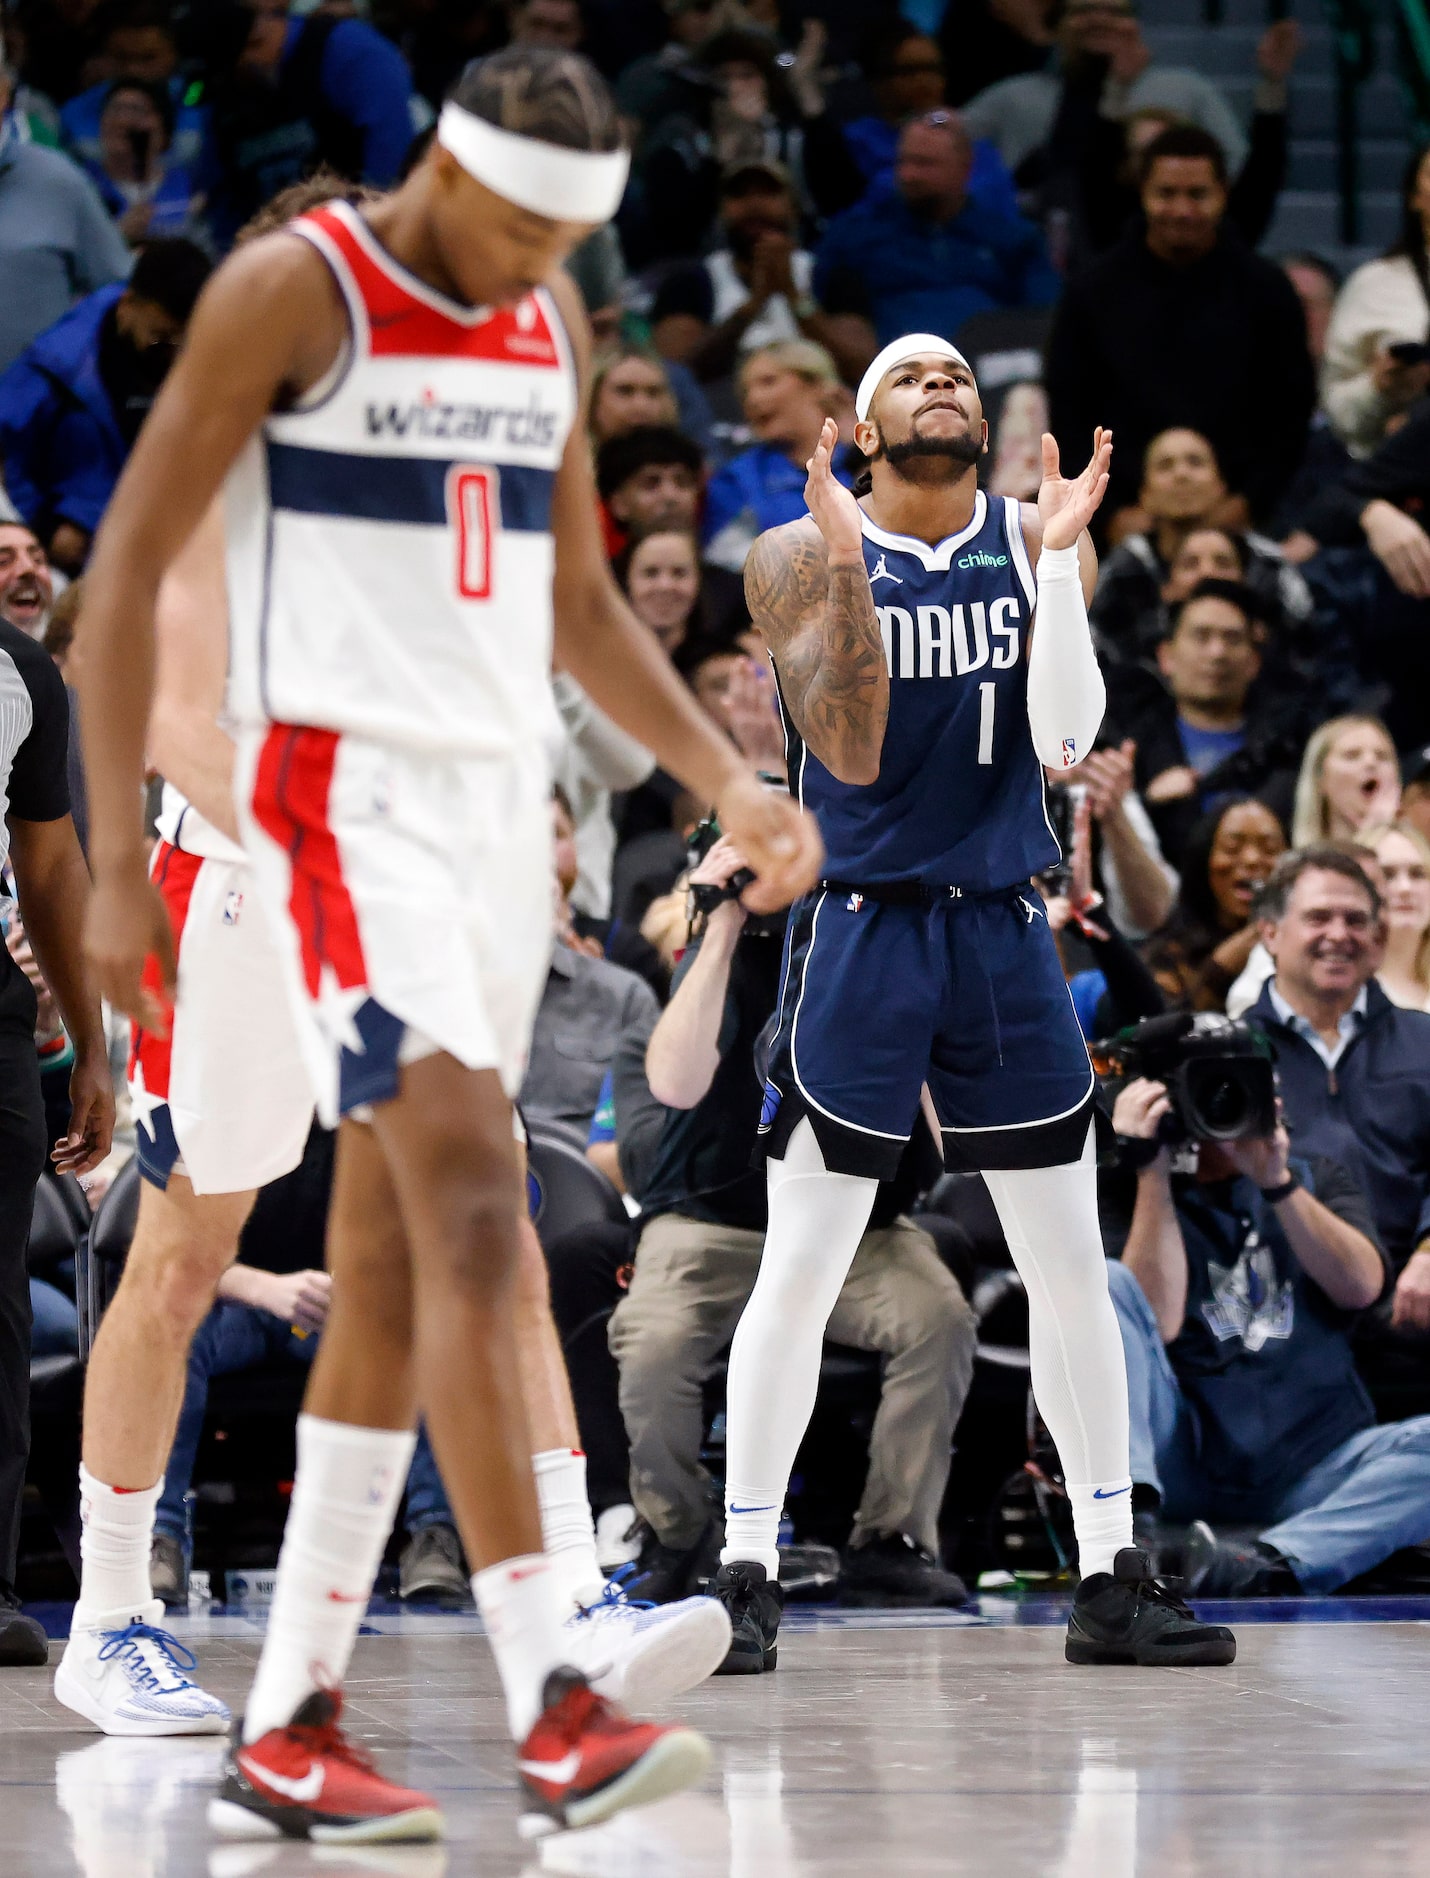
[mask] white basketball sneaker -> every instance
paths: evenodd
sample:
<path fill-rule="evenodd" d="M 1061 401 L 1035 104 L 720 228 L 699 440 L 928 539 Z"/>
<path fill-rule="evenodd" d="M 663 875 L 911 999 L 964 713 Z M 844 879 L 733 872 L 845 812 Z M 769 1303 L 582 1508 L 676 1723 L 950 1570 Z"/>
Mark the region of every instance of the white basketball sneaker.
<path fill-rule="evenodd" d="M 728 1651 L 732 1634 L 724 1607 L 713 1598 L 694 1597 L 663 1605 L 650 1605 L 627 1599 L 617 1584 L 608 1582 L 601 1600 L 576 1612 L 564 1625 L 574 1662 L 599 1694 L 638 1711 L 688 1691 L 712 1675 Z"/>
<path fill-rule="evenodd" d="M 165 1736 L 225 1734 L 231 1721 L 228 1708 L 189 1679 L 197 1659 L 178 1639 L 158 1626 L 165 1607 L 157 1600 L 110 1626 L 74 1627 L 55 1675 L 56 1699 L 110 1736 Z"/>

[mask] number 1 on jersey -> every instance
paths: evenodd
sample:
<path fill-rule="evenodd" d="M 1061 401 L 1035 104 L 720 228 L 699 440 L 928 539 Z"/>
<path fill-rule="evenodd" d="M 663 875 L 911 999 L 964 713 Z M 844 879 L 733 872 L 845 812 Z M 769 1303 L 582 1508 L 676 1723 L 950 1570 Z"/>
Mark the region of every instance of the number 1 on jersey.
<path fill-rule="evenodd" d="M 457 555 L 457 586 L 461 598 L 483 600 L 491 598 L 491 558 L 493 489 L 494 475 L 490 469 L 458 466 L 449 475 L 447 495 L 448 515 L 455 532 Z"/>
<path fill-rule="evenodd" d="M 980 700 L 980 719 L 977 761 L 979 765 L 991 765 L 993 761 L 994 718 L 996 697 L 996 684 L 992 681 L 986 681 L 979 684 Z"/>

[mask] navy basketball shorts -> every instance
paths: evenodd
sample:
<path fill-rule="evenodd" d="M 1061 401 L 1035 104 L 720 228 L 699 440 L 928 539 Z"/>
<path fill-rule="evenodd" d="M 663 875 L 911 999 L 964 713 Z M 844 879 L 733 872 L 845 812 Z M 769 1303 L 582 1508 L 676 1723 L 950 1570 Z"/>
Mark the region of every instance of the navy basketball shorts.
<path fill-rule="evenodd" d="M 970 1170 L 1050 1167 L 1079 1159 L 1092 1115 L 1093 1072 L 1041 901 L 1032 887 L 976 895 L 931 888 L 920 897 L 876 898 L 875 893 L 828 884 L 792 908 L 760 1130 L 764 1153 L 780 1159 L 796 1124 L 807 1115 L 829 1170 L 881 1179 L 892 1178 L 917 1119 L 922 1087 L 927 1082 L 941 1126 L 947 1166 Z"/>

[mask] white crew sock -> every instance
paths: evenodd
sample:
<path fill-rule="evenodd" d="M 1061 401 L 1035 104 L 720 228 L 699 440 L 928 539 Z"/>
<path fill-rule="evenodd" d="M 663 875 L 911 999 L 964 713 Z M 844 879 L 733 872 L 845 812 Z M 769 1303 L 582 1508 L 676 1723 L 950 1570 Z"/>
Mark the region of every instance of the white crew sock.
<path fill-rule="evenodd" d="M 297 1469 L 279 1562 L 276 1587 L 259 1666 L 245 1714 L 243 1739 L 250 1743 L 269 1730 L 287 1725 L 297 1708 L 317 1689 L 342 1683 L 408 1472 L 416 1438 L 412 1431 L 365 1428 L 302 1414 L 297 1423 Z"/>
<path fill-rule="evenodd" d="M 584 1450 L 560 1448 L 535 1454 L 532 1461 L 538 1497 L 544 1553 L 551 1561 L 560 1591 L 579 1609 L 600 1601 L 607 1580 L 597 1558 L 595 1529 L 586 1487 L 587 1464 Z"/>
<path fill-rule="evenodd" d="M 525 1740 L 542 1709 L 544 1686 L 551 1671 L 567 1661 L 563 1625 L 567 1612 L 564 1594 L 551 1560 L 544 1553 L 509 1559 L 475 1573 L 471 1585 L 494 1654 L 504 1693 L 512 1738 L 519 1744 Z"/>
<path fill-rule="evenodd" d="M 808 1120 L 795 1128 L 782 1161 L 771 1160 L 768 1169 L 769 1221 L 758 1277 L 734 1336 L 727 1379 L 727 1452 L 726 1527 L 721 1562 L 749 1561 L 761 1564 L 772 1581 L 778 1574 L 777 1534 L 789 1477 L 815 1403 L 825 1328 L 863 1236 L 877 1189 L 877 1181 L 828 1172 Z"/>
<path fill-rule="evenodd" d="M 1082 1576 L 1111 1570 L 1115 1552 L 1133 1544 L 1128 1438 L 1128 1405 L 1124 1350 L 1107 1283 L 1106 1260 L 1099 1226 L 1092 1126 L 1079 1162 L 1044 1169 L 985 1171 L 984 1177 L 1027 1294 L 1032 1388 L 1040 1411 L 1056 1443 L 1070 1494 Z"/>
<path fill-rule="evenodd" d="M 135 1490 L 117 1489 L 93 1477 L 82 1463 L 79 1470 L 81 1522 L 81 1586 L 72 1621 L 76 1628 L 112 1627 L 115 1619 L 144 1611 L 153 1601 L 150 1579 L 150 1557 L 155 1513 L 163 1488 L 163 1478 L 149 1488 Z"/>

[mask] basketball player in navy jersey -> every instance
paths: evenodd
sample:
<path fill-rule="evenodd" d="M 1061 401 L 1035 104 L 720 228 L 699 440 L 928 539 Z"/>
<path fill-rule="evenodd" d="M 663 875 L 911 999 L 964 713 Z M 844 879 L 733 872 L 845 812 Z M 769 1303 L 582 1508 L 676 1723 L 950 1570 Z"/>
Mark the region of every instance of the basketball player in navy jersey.
<path fill-rule="evenodd" d="M 628 167 L 613 100 L 596 71 L 576 56 L 517 47 L 467 68 L 443 110 L 434 143 L 398 191 L 364 211 L 322 210 L 232 256 L 215 275 L 98 534 L 79 633 L 95 891 L 86 942 L 98 984 L 117 1007 L 162 1030 L 162 1000 L 142 983 L 147 958 L 173 995 L 170 918 L 146 876 L 140 804 L 158 586 L 222 486 L 225 502 L 237 822 L 288 967 L 291 1006 L 320 1103 L 342 1113 L 328 1245 L 334 1297 L 299 1423 L 298 1466 L 264 1652 L 210 1822 L 232 1836 L 353 1841 L 437 1837 L 443 1822 L 432 1798 L 386 1780 L 341 1732 L 339 1692 L 411 1455 L 415 1413 L 424 1414 L 456 1514 L 506 1699 L 529 1832 L 588 1824 L 698 1779 L 710 1750 L 691 1730 L 632 1722 L 568 1666 L 561 1585 L 544 1554 L 514 1335 L 524 1191 L 511 1102 L 547 967 L 550 903 L 548 725 L 551 656 L 723 819 L 760 876 L 754 900 L 778 907 L 817 877 L 819 837 L 793 804 L 767 792 L 698 709 L 614 588 L 602 548 L 582 413 L 590 335 L 561 260 L 617 207 Z"/>
<path fill-rule="evenodd" d="M 1085 615 L 1096 567 L 1086 529 L 1106 489 L 1112 437 L 1099 430 L 1085 472 L 1064 480 L 1053 438 L 1043 438 L 1043 480 L 1036 507 L 985 495 L 977 481 L 988 432 L 970 366 L 944 339 L 914 334 L 883 349 L 858 387 L 856 441 L 871 463 L 862 500 L 831 476 L 832 422 L 809 464 L 808 517 L 761 536 L 746 566 L 746 596 L 773 658 L 789 740 L 791 784 L 817 815 L 827 850 L 823 883 L 793 910 L 761 1126 L 769 1171 L 769 1224 L 759 1277 L 734 1339 L 728 1378 L 726 1541 L 716 1588 L 735 1629 L 727 1673 L 773 1669 L 780 1607 L 776 1534 L 791 1468 L 814 1403 L 824 1327 L 865 1227 L 878 1181 L 895 1171 L 927 1085 L 943 1131 L 948 1165 L 983 1172 L 1028 1296 L 1033 1391 L 1059 1449 L 1073 1506 L 1082 1574 L 1066 1644 L 1071 1662 L 1228 1663 L 1235 1653 L 1230 1632 L 1201 1625 L 1156 1579 L 1132 1539 L 1126 1375 L 1098 1228 L 1092 1130 L 1093 1075 L 1033 876 L 1059 858 L 1044 808 L 1041 765 L 1070 766 L 1091 749 L 1106 701 Z"/>

